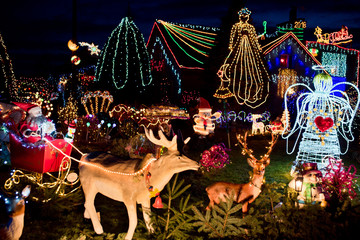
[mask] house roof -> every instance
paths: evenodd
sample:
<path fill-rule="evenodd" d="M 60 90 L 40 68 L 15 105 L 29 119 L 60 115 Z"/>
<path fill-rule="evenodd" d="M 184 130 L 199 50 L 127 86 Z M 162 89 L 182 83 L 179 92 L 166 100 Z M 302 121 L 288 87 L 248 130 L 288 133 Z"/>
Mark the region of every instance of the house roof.
<path fill-rule="evenodd" d="M 358 70 L 360 66 L 360 50 L 350 48 L 346 48 L 338 45 L 325 43 L 320 43 L 316 41 L 306 41 L 306 46 L 309 48 L 317 48 L 323 51 L 328 51 L 345 54 L 351 55 L 355 55 L 356 57 L 356 63 L 355 70 L 356 80 L 357 86 L 359 83 L 359 75 L 360 75 Z"/>
<path fill-rule="evenodd" d="M 292 38 L 297 42 L 301 49 L 302 48 L 309 56 L 316 64 L 317 65 L 321 66 L 321 63 L 313 56 L 305 45 L 297 38 L 295 34 L 291 32 L 288 32 L 273 41 L 263 46 L 262 47 L 263 54 L 266 55 L 268 54 L 274 49 L 287 39 Z"/>
<path fill-rule="evenodd" d="M 218 28 L 187 24 L 180 24 L 172 23 L 160 20 L 156 20 L 154 24 L 147 43 L 147 47 L 149 48 L 149 43 L 155 41 L 154 38 L 159 37 L 161 42 L 172 56 L 179 68 L 197 69 L 204 70 L 204 65 L 208 58 L 210 50 L 215 46 L 215 39 L 219 30 Z"/>

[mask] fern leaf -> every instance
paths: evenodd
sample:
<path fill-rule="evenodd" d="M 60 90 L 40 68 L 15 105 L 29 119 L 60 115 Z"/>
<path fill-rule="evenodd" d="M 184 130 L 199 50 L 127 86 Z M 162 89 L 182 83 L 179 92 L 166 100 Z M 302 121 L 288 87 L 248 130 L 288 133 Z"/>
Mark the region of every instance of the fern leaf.
<path fill-rule="evenodd" d="M 172 199 L 175 199 L 183 193 L 189 188 L 191 187 L 191 184 L 188 185 L 184 187 L 184 188 L 180 190 L 175 194 L 172 196 Z"/>
<path fill-rule="evenodd" d="M 205 218 L 206 221 L 209 222 L 211 215 L 211 211 L 206 211 Z"/>
<path fill-rule="evenodd" d="M 202 221 L 206 221 L 206 219 L 203 215 L 197 208 L 198 207 L 192 206 L 192 208 L 193 212 L 197 215 L 195 215 L 198 219 Z"/>
<path fill-rule="evenodd" d="M 230 217 L 227 219 L 228 224 L 235 224 L 236 226 L 240 226 L 245 224 L 244 220 L 242 218 Z"/>
<path fill-rule="evenodd" d="M 232 214 L 239 211 L 241 208 L 242 210 L 242 204 L 237 204 L 227 212 L 229 213 L 227 214 Z"/>
<path fill-rule="evenodd" d="M 227 225 L 227 231 L 225 232 L 230 232 L 232 233 L 228 235 L 238 235 L 236 234 L 240 232 L 239 229 L 240 228 L 238 228 L 233 225 Z"/>
<path fill-rule="evenodd" d="M 184 179 L 182 179 L 178 184 L 173 187 L 173 192 L 172 190 L 173 194 L 174 194 L 179 191 L 180 187 L 184 184 Z"/>
<path fill-rule="evenodd" d="M 222 209 L 216 205 L 213 206 L 213 211 L 215 211 L 225 216 L 227 213 Z"/>

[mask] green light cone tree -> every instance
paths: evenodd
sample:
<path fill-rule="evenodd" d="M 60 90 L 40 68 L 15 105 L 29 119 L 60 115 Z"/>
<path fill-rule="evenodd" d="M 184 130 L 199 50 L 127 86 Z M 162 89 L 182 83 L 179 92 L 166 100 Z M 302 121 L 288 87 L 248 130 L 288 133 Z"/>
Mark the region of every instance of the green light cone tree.
<path fill-rule="evenodd" d="M 143 36 L 133 21 L 130 17 L 126 17 L 121 20 L 119 25 L 113 30 L 106 43 L 103 49 L 97 65 L 95 76 L 97 83 L 98 90 L 109 90 L 116 100 L 124 100 L 130 103 L 139 99 L 144 98 L 146 87 L 150 85 L 152 80 L 149 55 L 147 51 Z"/>

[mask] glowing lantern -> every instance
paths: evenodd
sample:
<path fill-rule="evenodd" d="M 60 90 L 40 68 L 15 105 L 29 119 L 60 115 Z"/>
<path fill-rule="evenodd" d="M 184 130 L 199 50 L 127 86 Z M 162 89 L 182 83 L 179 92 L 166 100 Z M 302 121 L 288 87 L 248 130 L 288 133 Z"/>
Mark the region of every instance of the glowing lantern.
<path fill-rule="evenodd" d="M 288 68 L 289 66 L 289 55 L 287 54 L 282 54 L 280 57 L 280 66 L 283 68 Z"/>
<path fill-rule="evenodd" d="M 75 51 L 80 47 L 78 45 L 71 40 L 69 40 L 68 43 L 68 47 L 71 51 Z"/>
<path fill-rule="evenodd" d="M 310 48 L 309 50 L 311 54 L 315 57 L 318 55 L 319 50 L 315 48 Z"/>
<path fill-rule="evenodd" d="M 309 162 L 302 165 L 302 171 L 298 174 L 290 181 L 289 186 L 291 188 L 298 192 L 299 194 L 297 198 L 297 203 L 300 208 L 307 204 L 312 204 L 321 203 L 322 207 L 326 205 L 325 198 L 321 187 L 320 180 L 323 174 L 318 169 L 316 163 L 311 163 Z"/>
<path fill-rule="evenodd" d="M 71 63 L 75 65 L 79 65 L 81 61 L 81 59 L 77 56 L 75 55 L 71 57 Z"/>
<path fill-rule="evenodd" d="M 211 114 L 212 109 L 211 108 L 207 100 L 201 97 L 200 97 L 199 101 L 199 105 L 198 110 L 199 108 L 199 113 L 194 115 L 194 120 L 196 124 L 196 125 L 193 126 L 195 132 L 201 135 L 208 135 L 209 133 L 213 133 L 215 128 L 215 122 L 219 117 L 220 119 L 221 113 L 217 112 L 213 114 Z"/>

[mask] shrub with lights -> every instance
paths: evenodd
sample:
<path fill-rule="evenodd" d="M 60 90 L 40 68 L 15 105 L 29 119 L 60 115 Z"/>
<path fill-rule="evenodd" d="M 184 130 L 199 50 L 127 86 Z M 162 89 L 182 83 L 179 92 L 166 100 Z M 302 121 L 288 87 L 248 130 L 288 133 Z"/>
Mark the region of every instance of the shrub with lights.
<path fill-rule="evenodd" d="M 109 117 L 107 114 L 92 115 L 81 116 L 83 117 L 78 117 L 76 123 L 76 132 L 75 143 L 83 143 L 87 144 L 96 143 L 104 143 L 111 139 L 117 132 L 117 127 L 118 129 L 119 124 L 117 120 Z"/>
<path fill-rule="evenodd" d="M 203 168 L 204 169 L 208 172 L 215 169 L 219 169 L 223 168 L 229 164 L 231 163 L 230 160 L 229 156 L 227 152 L 231 150 L 227 148 L 226 148 L 224 144 L 220 143 L 221 144 L 216 144 L 212 146 L 209 150 L 205 150 L 201 155 L 201 158 L 200 163 Z"/>
<path fill-rule="evenodd" d="M 69 97 L 68 101 L 67 101 L 65 106 L 60 108 L 58 112 L 58 121 L 62 124 L 66 123 L 64 122 L 69 122 L 69 123 L 77 119 L 78 117 L 78 110 L 77 99 L 76 101 L 73 97 Z"/>
<path fill-rule="evenodd" d="M 329 164 L 326 168 L 326 172 L 322 179 L 322 185 L 324 190 L 327 194 L 329 199 L 333 202 L 344 201 L 348 199 L 353 199 L 357 196 L 356 189 L 357 176 L 356 175 L 357 170 L 355 166 L 351 165 L 347 167 L 343 164 L 342 160 L 338 160 L 332 157 L 329 157 Z"/>

